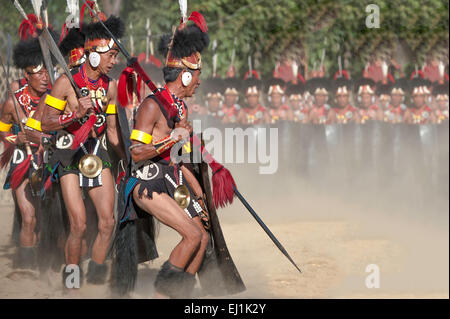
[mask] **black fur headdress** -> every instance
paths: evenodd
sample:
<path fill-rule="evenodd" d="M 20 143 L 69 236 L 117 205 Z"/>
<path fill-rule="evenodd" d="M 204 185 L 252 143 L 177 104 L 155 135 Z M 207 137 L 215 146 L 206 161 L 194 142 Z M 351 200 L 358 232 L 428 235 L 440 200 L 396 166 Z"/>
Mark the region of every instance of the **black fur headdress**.
<path fill-rule="evenodd" d="M 286 89 L 286 94 L 287 96 L 296 95 L 302 95 L 305 91 L 305 85 L 301 84 L 303 83 L 299 83 L 297 84 L 289 84 Z"/>
<path fill-rule="evenodd" d="M 279 86 L 281 90 L 285 91 L 286 83 L 284 80 L 277 78 L 272 78 L 274 77 L 267 79 L 265 82 L 264 89 L 267 94 L 272 86 Z"/>
<path fill-rule="evenodd" d="M 206 80 L 204 80 L 202 86 L 202 90 L 205 95 L 212 94 L 216 94 L 220 93 L 222 96 L 224 92 L 224 86 L 223 88 L 224 83 L 222 79 L 218 78 L 210 78 Z"/>
<path fill-rule="evenodd" d="M 65 37 L 61 42 L 59 46 L 61 53 L 65 56 L 72 50 L 78 48 L 84 48 L 85 38 L 84 32 L 77 28 L 71 28 L 68 33 Z"/>
<path fill-rule="evenodd" d="M 200 54 L 209 44 L 209 40 L 208 31 L 205 20 L 201 14 L 197 12 L 192 12 L 191 16 L 187 19 L 186 23 L 182 23 L 176 30 L 172 37 L 171 35 L 166 35 L 161 38 L 158 47 L 158 51 L 162 54 L 165 59 L 165 67 L 184 68 L 197 69 L 201 68 L 201 58 Z M 189 22 L 191 20 L 193 24 Z"/>
<path fill-rule="evenodd" d="M 100 22 L 94 22 L 82 27 L 82 32 L 86 35 L 86 40 L 105 39 L 109 39 L 111 38 L 109 34 L 106 30 L 101 24 Z M 125 31 L 125 25 L 122 19 L 114 16 L 110 16 L 107 20 L 103 22 L 106 26 L 116 38 L 120 38 L 124 35 Z"/>
<path fill-rule="evenodd" d="M 171 53 L 174 58 L 181 58 L 188 57 L 197 52 L 201 53 L 209 44 L 209 37 L 207 33 L 202 32 L 200 28 L 194 24 L 188 26 L 181 30 L 176 30 L 174 37 L 173 44 L 171 49 Z M 171 35 L 164 35 L 159 42 L 158 51 L 166 58 L 171 40 Z"/>
<path fill-rule="evenodd" d="M 347 92 L 351 93 L 350 92 L 352 89 L 352 81 L 344 77 L 340 77 L 333 81 L 332 85 L 333 93 L 336 94 L 339 89 L 346 88 Z"/>
<path fill-rule="evenodd" d="M 227 78 L 223 80 L 224 91 L 227 91 L 227 89 L 233 91 L 235 90 L 237 92 L 242 84 L 241 85 L 241 80 L 237 78 Z"/>
<path fill-rule="evenodd" d="M 260 93 L 261 88 L 262 84 L 261 80 L 257 79 L 252 77 L 253 78 L 247 78 L 247 79 L 242 81 L 242 85 L 243 93 L 246 94 L 248 93 L 249 89 L 252 89 L 254 94 L 254 88 L 256 88 L 257 92 Z"/>
<path fill-rule="evenodd" d="M 360 89 L 369 87 L 373 94 L 375 93 L 376 85 L 375 81 L 369 78 L 361 78 L 357 80 L 356 80 L 354 84 L 354 91 L 357 95 L 359 93 Z"/>
<path fill-rule="evenodd" d="M 330 80 L 326 78 L 321 78 L 317 77 L 311 79 L 307 81 L 306 85 L 306 89 L 311 95 L 315 95 L 316 90 L 324 90 L 328 93 L 329 93 L 331 85 L 330 84 Z"/>
<path fill-rule="evenodd" d="M 13 60 L 14 64 L 17 68 L 24 69 L 31 66 L 35 67 L 43 64 L 43 58 L 41 49 L 38 38 L 31 38 L 33 39 L 18 42 L 15 46 L 13 50 Z"/>

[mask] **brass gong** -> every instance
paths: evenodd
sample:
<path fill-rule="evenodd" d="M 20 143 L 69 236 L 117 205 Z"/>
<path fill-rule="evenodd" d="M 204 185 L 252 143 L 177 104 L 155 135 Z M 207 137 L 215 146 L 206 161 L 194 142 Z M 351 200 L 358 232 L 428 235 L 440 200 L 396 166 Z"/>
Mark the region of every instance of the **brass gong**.
<path fill-rule="evenodd" d="M 91 154 L 85 154 L 80 160 L 78 166 L 79 169 L 82 174 L 83 175 L 88 178 L 94 178 L 98 176 L 101 172 L 102 170 L 102 161 L 98 156 Z"/>
<path fill-rule="evenodd" d="M 43 174 L 42 168 L 40 168 L 37 170 L 32 172 L 31 177 L 31 185 L 33 189 L 39 189 L 40 184 L 42 181 L 42 172 Z"/>
<path fill-rule="evenodd" d="M 180 207 L 184 209 L 187 208 L 190 202 L 190 195 L 189 190 L 186 185 L 180 185 L 175 189 L 174 194 L 174 199 Z"/>

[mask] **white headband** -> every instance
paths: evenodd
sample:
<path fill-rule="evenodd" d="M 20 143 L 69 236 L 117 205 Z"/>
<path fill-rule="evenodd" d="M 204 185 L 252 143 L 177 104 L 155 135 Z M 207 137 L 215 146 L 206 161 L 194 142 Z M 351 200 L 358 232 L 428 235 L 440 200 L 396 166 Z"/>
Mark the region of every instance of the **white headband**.
<path fill-rule="evenodd" d="M 358 91 L 358 95 L 360 95 L 364 93 L 374 94 L 374 92 L 370 86 L 371 85 L 364 85 L 360 86 Z"/>
<path fill-rule="evenodd" d="M 257 86 L 251 86 L 253 87 L 249 87 L 247 90 L 246 95 L 257 94 L 259 93 Z"/>
<path fill-rule="evenodd" d="M 274 85 L 270 86 L 268 93 L 270 96 L 275 90 L 275 93 L 284 94 L 284 90 L 277 84 L 278 85 Z"/>

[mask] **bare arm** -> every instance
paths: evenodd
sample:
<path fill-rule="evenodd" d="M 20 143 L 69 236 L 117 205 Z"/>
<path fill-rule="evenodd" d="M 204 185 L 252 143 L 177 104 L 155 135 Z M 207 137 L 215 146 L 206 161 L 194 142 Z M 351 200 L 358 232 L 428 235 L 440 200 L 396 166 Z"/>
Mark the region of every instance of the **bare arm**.
<path fill-rule="evenodd" d="M 26 126 L 25 128 L 25 132 L 28 140 L 36 144 L 40 144 L 43 136 L 49 137 L 51 136 L 35 129 L 29 128 L 31 127 Z M 46 94 L 41 97 L 41 98 L 37 107 L 36 110 L 31 117 L 33 119 L 41 123 L 43 114 L 46 104 L 45 106 L 45 100 Z"/>
<path fill-rule="evenodd" d="M 134 129 L 144 132 L 148 134 L 152 135 L 156 123 L 161 115 L 161 112 L 156 102 L 149 98 L 146 98 L 139 107 L 138 111 L 136 115 L 136 123 Z M 132 148 L 131 151 L 131 157 L 134 162 L 140 162 L 140 161 L 153 158 L 159 155 L 156 151 L 155 147 L 152 143 L 146 144 L 132 139 L 132 145 L 140 145 Z"/>
<path fill-rule="evenodd" d="M 109 141 L 111 145 L 114 149 L 117 155 L 121 158 L 125 158 L 124 145 L 121 136 L 120 131 L 119 133 L 120 128 L 118 124 L 118 116 L 116 111 L 116 114 L 107 115 L 107 136 Z M 116 104 L 117 90 L 117 85 L 116 81 L 110 83 L 108 94 L 108 100 L 109 104 L 113 104 L 118 105 Z"/>
<path fill-rule="evenodd" d="M 47 104 L 44 108 L 41 125 L 44 132 L 48 132 L 60 130 L 71 124 L 69 120 L 74 121 L 83 117 L 87 114 L 88 109 L 92 108 L 92 103 L 89 96 L 87 96 L 82 98 L 78 99 L 78 107 L 72 112 L 67 113 L 62 117 L 60 116 L 64 114 L 64 110 L 60 110 Z M 53 97 L 63 101 L 76 101 L 76 97 L 75 92 L 71 85 L 69 80 L 66 75 L 61 75 L 56 81 L 50 94 Z"/>

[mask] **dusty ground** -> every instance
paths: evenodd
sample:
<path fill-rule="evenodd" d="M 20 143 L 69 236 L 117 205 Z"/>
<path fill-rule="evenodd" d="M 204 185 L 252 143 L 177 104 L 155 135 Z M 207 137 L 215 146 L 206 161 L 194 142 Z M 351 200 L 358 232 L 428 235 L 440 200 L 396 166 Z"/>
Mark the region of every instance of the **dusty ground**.
<path fill-rule="evenodd" d="M 342 190 L 333 192 L 312 187 L 308 183 L 288 178 L 278 179 L 268 176 L 255 175 L 255 178 L 236 178 L 241 191 L 284 246 L 302 270 L 301 275 L 277 249 L 241 204 L 237 201 L 231 206 L 219 212 L 222 226 L 232 256 L 247 287 L 245 292 L 224 298 L 449 298 L 449 258 L 448 197 L 440 198 L 439 203 L 428 210 L 418 209 L 415 203 L 409 203 L 405 198 L 396 202 L 389 195 L 373 198 L 370 191 L 359 192 Z M 1 206 L 0 211 L 0 269 L 0 298 L 110 298 L 108 287 L 86 285 L 76 294 L 62 295 L 60 274 L 51 273 L 40 279 L 38 273 L 26 271 L 13 271 L 11 257 L 15 249 L 9 243 L 12 220 L 12 206 Z M 153 293 L 152 283 L 160 266 L 167 258 L 171 249 L 178 241 L 178 235 L 166 227 L 161 227 L 157 244 L 160 254 L 158 260 L 140 266 L 138 283 L 132 298 L 150 298 Z M 380 270 L 380 288 L 367 289 L 365 282 L 368 275 L 365 270 L 369 264 L 377 264 Z M 254 171 L 234 168 L 234 176 L 251 175 Z M 260 188 L 253 185 L 265 185 Z"/>

